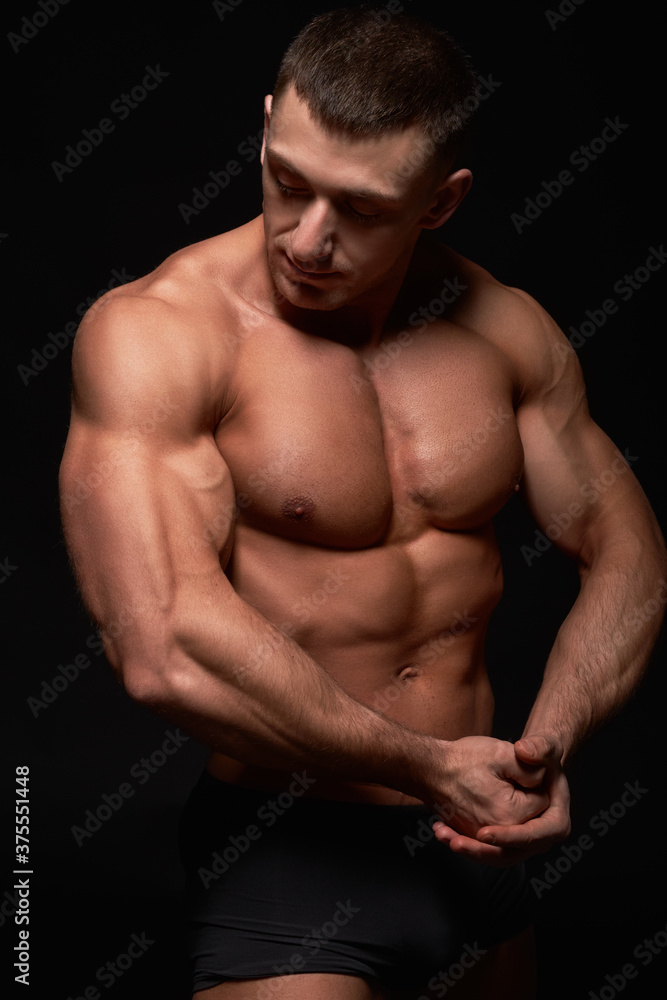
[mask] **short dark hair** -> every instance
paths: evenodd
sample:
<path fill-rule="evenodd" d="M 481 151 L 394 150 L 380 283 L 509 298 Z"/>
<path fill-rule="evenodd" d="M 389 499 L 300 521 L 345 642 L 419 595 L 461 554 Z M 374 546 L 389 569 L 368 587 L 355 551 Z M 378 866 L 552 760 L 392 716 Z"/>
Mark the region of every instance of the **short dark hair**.
<path fill-rule="evenodd" d="M 400 13 L 390 14 L 388 9 L 365 5 L 360 8 L 342 8 L 315 17 L 293 40 L 282 59 L 274 89 L 274 108 L 290 84 L 325 128 L 334 133 L 363 137 L 401 130 L 413 124 L 420 124 L 432 146 L 432 155 L 449 168 L 457 155 L 461 140 L 477 103 L 477 78 L 469 58 L 447 33 L 413 17 Z"/>

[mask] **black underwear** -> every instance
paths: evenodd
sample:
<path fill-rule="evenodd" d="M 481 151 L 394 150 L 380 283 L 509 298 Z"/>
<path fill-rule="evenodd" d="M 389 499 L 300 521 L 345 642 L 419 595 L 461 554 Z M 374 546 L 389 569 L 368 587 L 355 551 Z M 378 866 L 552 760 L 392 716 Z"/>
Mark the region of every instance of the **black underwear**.
<path fill-rule="evenodd" d="M 310 972 L 328 972 L 363 977 L 386 988 L 402 986 L 426 988 L 429 979 L 456 963 L 468 968 L 492 945 L 516 935 L 530 923 L 530 894 L 523 865 L 498 869 L 457 856 L 435 839 L 430 826 L 436 817 L 426 805 L 399 806 L 302 797 L 309 780 L 305 772 L 296 772 L 282 793 L 260 791 L 222 782 L 204 770 L 184 807 L 179 830 L 180 848 L 188 886 L 188 945 L 193 967 L 193 992 L 228 981 Z"/>

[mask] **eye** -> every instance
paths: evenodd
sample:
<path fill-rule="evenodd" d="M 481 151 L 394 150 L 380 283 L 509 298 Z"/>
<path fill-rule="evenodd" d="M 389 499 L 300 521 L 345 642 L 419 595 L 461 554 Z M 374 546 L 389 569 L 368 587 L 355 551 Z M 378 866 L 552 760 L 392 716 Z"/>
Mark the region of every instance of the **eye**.
<path fill-rule="evenodd" d="M 362 213 L 352 207 L 349 203 L 345 203 L 345 209 L 352 217 L 357 222 L 363 225 L 370 224 L 380 218 L 380 213 Z M 292 197 L 303 196 L 307 194 L 307 189 L 286 185 L 280 181 L 278 177 L 274 175 L 273 180 L 278 191 L 285 197 Z"/>
<path fill-rule="evenodd" d="M 277 177 L 273 179 L 278 190 L 285 196 L 290 197 L 305 193 L 305 189 L 298 188 L 292 187 L 287 186 L 280 182 Z"/>
<path fill-rule="evenodd" d="M 362 224 L 369 224 L 380 218 L 380 213 L 366 214 L 368 213 L 362 213 L 353 208 L 351 205 L 347 204 L 347 208 L 349 212 L 355 220 Z"/>

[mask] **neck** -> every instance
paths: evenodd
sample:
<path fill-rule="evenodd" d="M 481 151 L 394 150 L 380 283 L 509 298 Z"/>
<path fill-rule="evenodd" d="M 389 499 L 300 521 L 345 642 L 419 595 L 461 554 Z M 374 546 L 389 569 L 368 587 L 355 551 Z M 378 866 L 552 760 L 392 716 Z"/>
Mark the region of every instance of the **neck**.
<path fill-rule="evenodd" d="M 400 294 L 409 270 L 414 248 L 408 248 L 404 254 L 378 284 L 342 306 L 331 309 L 308 309 L 297 306 L 280 296 L 266 266 L 266 277 L 270 285 L 269 296 L 272 302 L 272 311 L 290 325 L 311 335 L 332 340 L 353 348 L 371 348 L 380 342 L 395 304 Z"/>

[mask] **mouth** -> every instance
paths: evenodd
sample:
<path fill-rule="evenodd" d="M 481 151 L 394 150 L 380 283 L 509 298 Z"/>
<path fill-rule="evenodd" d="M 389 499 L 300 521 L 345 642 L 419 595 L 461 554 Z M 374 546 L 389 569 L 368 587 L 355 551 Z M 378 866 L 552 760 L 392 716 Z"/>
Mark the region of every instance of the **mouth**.
<path fill-rule="evenodd" d="M 289 270 L 292 275 L 300 280 L 311 280 L 319 282 L 329 280 L 340 273 L 336 271 L 308 271 L 304 270 L 294 263 L 285 251 L 283 253 Z"/>

